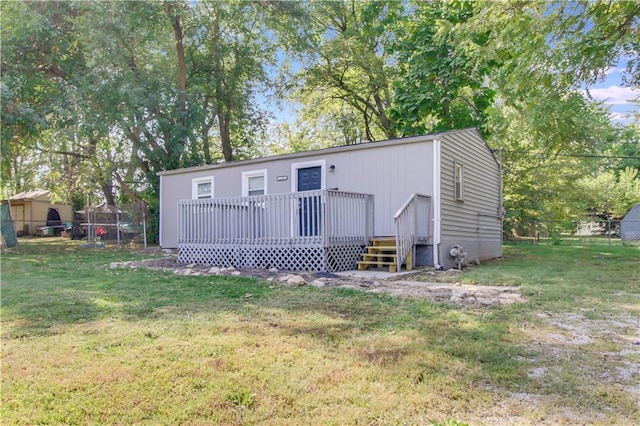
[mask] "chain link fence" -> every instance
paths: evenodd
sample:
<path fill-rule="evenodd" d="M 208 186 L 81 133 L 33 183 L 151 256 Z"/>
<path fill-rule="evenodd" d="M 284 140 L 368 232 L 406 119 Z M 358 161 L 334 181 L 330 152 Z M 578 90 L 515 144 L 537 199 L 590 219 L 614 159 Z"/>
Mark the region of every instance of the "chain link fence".
<path fill-rule="evenodd" d="M 87 245 L 92 246 L 106 243 L 122 245 L 143 245 L 146 249 L 147 243 L 148 213 L 146 204 L 140 203 L 121 204 L 116 206 L 111 206 L 104 204 L 85 207 L 82 211 L 76 212 L 82 220 L 79 224 L 74 222 L 74 227 L 71 231 L 71 238 L 85 238 Z"/>
<path fill-rule="evenodd" d="M 12 220 L 18 237 L 62 237 L 81 241 L 84 246 L 102 246 L 106 244 L 129 245 L 138 245 L 146 247 L 149 218 L 146 204 L 140 203 L 121 204 L 117 206 L 109 206 L 105 204 L 86 206 L 81 210 L 74 212 L 71 220 L 59 218 L 55 220 L 49 220 L 45 218 L 38 220 Z"/>
<path fill-rule="evenodd" d="M 548 243 L 558 245 L 584 245 L 588 244 L 621 245 L 640 245 L 640 220 L 619 220 L 585 219 L 577 221 L 521 221 L 506 226 L 505 235 L 505 240 L 529 241 L 533 243 Z"/>

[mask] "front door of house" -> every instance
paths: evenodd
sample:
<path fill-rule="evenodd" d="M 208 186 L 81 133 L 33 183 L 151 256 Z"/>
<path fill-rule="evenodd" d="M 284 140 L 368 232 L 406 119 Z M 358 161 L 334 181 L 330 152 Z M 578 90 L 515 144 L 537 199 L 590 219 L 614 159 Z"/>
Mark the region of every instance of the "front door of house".
<path fill-rule="evenodd" d="M 321 214 L 320 212 L 321 204 L 320 195 L 301 198 L 299 205 L 299 231 L 301 236 L 315 236 L 320 235 Z M 322 174 L 321 166 L 310 167 L 297 169 L 297 192 L 320 190 L 322 186 L 321 172 Z"/>

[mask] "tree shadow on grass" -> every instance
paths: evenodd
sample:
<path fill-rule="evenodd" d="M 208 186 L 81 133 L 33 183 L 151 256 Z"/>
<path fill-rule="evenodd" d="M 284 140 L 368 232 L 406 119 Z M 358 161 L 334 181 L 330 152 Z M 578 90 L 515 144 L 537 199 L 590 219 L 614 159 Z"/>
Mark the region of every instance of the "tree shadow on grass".
<path fill-rule="evenodd" d="M 315 289 L 310 287 L 290 288 L 260 280 L 238 277 L 185 277 L 163 272 L 146 270 L 110 270 L 99 267 L 99 272 L 81 274 L 70 280 L 58 279 L 47 281 L 45 275 L 30 284 L 11 283 L 3 291 L 3 316 L 6 322 L 3 328 L 3 338 L 29 338 L 65 333 L 65 327 L 114 317 L 133 323 L 166 319 L 166 312 L 187 312 L 191 315 L 229 313 L 250 323 L 255 327 L 275 328 L 283 337 L 302 336 L 310 338 L 322 347 L 337 347 L 358 345 L 349 352 L 363 362 L 387 368 L 403 368 L 403 360 L 408 357 L 419 359 L 424 354 L 437 352 L 441 358 L 460 360 L 468 371 L 483 371 L 487 377 L 506 377 L 512 379 L 521 375 L 518 363 L 505 363 L 505 358 L 514 356 L 516 349 L 505 343 L 506 327 L 476 323 L 472 327 L 466 322 L 473 314 L 448 306 L 420 300 L 395 298 L 391 296 L 336 288 Z M 286 324 L 275 323 L 265 312 L 281 311 L 295 318 Z M 407 332 L 420 341 L 387 341 L 384 336 Z M 428 370 L 429 365 L 418 361 L 408 380 L 418 382 L 422 370 Z M 368 341 L 369 336 L 375 336 L 376 341 Z"/>

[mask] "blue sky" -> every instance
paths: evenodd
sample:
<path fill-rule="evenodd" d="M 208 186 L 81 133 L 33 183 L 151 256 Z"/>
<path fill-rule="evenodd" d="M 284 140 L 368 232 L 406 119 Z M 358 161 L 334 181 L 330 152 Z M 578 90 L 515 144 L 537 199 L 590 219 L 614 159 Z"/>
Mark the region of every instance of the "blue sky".
<path fill-rule="evenodd" d="M 613 120 L 629 124 L 633 120 L 629 115 L 634 112 L 640 112 L 638 104 L 631 101 L 640 97 L 640 92 L 637 88 L 633 89 L 629 87 L 622 86 L 622 75 L 625 69 L 625 61 L 620 61 L 618 65 L 609 69 L 604 80 L 587 88 L 590 94 L 594 99 L 605 102 L 610 108 Z"/>
<path fill-rule="evenodd" d="M 607 72 L 604 80 L 595 84 L 591 85 L 586 88 L 593 99 L 604 102 L 610 109 L 612 121 L 618 122 L 626 124 L 630 124 L 634 119 L 631 115 L 640 113 L 640 104 L 631 100 L 640 98 L 640 89 L 628 87 L 622 85 L 622 77 L 626 67 L 626 61 L 623 57 L 615 66 L 610 68 Z M 301 106 L 290 101 L 282 101 L 278 106 L 271 102 L 267 101 L 264 103 L 269 104 L 268 108 L 273 112 L 276 117 L 276 122 L 287 122 L 292 125 L 297 117 L 296 109 Z M 300 66 L 296 63 L 294 65 L 296 69 Z"/>

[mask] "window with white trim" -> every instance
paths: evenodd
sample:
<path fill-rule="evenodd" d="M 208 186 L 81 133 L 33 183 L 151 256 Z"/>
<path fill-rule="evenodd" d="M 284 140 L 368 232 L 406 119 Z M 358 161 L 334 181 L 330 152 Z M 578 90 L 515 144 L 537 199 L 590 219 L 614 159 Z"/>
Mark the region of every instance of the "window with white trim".
<path fill-rule="evenodd" d="M 206 199 L 213 198 L 214 194 L 214 180 L 212 176 L 208 177 L 192 179 L 192 199 Z"/>
<path fill-rule="evenodd" d="M 244 172 L 242 174 L 242 195 L 245 196 L 267 195 L 267 169 L 263 169 L 259 170 Z"/>
<path fill-rule="evenodd" d="M 454 199 L 458 201 L 463 201 L 464 197 L 463 196 L 463 192 L 464 188 L 463 179 L 464 175 L 463 170 L 463 165 L 457 162 L 454 162 Z"/>

